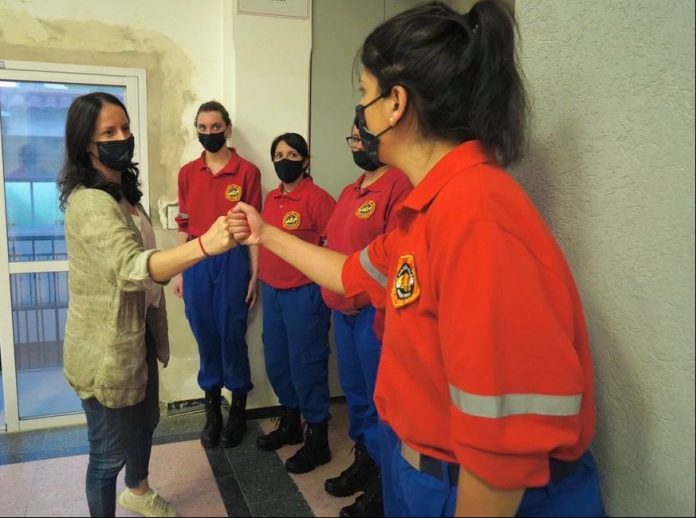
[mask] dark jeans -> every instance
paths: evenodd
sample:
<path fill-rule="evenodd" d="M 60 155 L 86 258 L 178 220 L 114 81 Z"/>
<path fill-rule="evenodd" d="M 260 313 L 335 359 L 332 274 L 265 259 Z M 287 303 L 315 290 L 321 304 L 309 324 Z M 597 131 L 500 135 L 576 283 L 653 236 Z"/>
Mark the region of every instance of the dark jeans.
<path fill-rule="evenodd" d="M 116 501 L 116 480 L 121 469 L 126 466 L 125 483 L 130 488 L 137 487 L 141 481 L 147 478 L 153 433 L 159 421 L 158 382 L 158 369 L 155 345 L 148 329 L 146 336 L 148 379 L 145 400 L 135 405 L 116 409 L 105 407 L 94 398 L 82 400 L 82 406 L 86 413 L 89 444 L 89 460 L 86 477 L 86 495 L 91 516 L 114 516 Z"/>

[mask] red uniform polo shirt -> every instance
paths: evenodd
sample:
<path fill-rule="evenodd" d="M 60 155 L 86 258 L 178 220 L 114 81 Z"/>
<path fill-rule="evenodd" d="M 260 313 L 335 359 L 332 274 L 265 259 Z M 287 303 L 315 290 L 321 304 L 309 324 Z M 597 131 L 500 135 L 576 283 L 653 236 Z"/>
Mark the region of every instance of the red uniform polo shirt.
<path fill-rule="evenodd" d="M 283 184 L 269 192 L 265 200 L 262 216 L 266 222 L 275 226 L 286 232 L 296 236 L 303 240 L 316 245 L 322 245 L 326 239 L 326 229 L 328 221 L 336 201 L 325 191 L 314 183 L 312 177 L 306 177 L 289 193 L 283 192 Z M 260 247 L 259 258 L 259 279 L 276 289 L 287 289 L 302 286 L 312 281 L 288 263 L 269 251 L 264 247 Z"/>
<path fill-rule="evenodd" d="M 180 231 L 194 237 L 202 235 L 218 217 L 225 214 L 240 201 L 253 205 L 257 210 L 261 211 L 261 187 L 259 170 L 255 165 L 239 156 L 234 148 L 230 148 L 232 155 L 227 163 L 217 175 L 213 175 L 205 162 L 205 150 L 199 158 L 188 163 L 181 167 L 178 178 L 179 213 L 176 219 Z"/>
<path fill-rule="evenodd" d="M 572 275 L 557 243 L 533 204 L 514 180 L 486 156 L 478 142 L 472 140 L 457 147 L 440 160 L 397 210 L 398 227 L 349 258 L 343 270 L 343 281 L 348 297 L 366 291 L 373 300 L 386 301 L 385 332 L 375 395 L 378 412 L 402 440 L 417 451 L 445 461 L 457 462 L 490 484 L 503 488 L 543 487 L 549 480 L 549 457 L 574 461 L 586 450 L 594 433 L 595 417 L 593 379 L 590 348 L 581 304 Z"/>
<path fill-rule="evenodd" d="M 412 184 L 402 172 L 396 169 L 389 169 L 373 183 L 362 189 L 361 185 L 364 179 L 364 173 L 353 183 L 345 187 L 341 193 L 327 225 L 327 238 L 326 247 L 344 254 L 349 254 L 362 249 L 379 235 L 392 230 L 395 226 L 394 209 L 412 189 Z M 329 308 L 336 310 L 343 311 L 362 307 L 370 301 L 365 297 L 346 298 L 322 287 L 322 297 Z"/>

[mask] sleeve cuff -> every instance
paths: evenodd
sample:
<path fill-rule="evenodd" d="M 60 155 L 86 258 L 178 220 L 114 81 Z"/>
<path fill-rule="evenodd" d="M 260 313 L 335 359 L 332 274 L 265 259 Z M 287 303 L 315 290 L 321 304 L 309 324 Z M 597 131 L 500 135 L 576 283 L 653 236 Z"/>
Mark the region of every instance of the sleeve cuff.
<path fill-rule="evenodd" d="M 150 249 L 142 252 L 135 258 L 129 271 L 126 272 L 123 280 L 135 283 L 141 284 L 144 289 L 148 289 L 158 284 L 151 278 L 148 265 L 149 265 L 149 259 L 154 253 L 160 251 L 157 249 Z"/>
<path fill-rule="evenodd" d="M 344 289 L 344 298 L 350 298 L 354 297 L 364 291 L 357 282 L 353 282 L 357 277 L 355 269 L 360 267 L 359 263 L 355 264 L 358 260 L 358 253 L 351 254 L 345 262 L 341 274 L 341 278 Z"/>

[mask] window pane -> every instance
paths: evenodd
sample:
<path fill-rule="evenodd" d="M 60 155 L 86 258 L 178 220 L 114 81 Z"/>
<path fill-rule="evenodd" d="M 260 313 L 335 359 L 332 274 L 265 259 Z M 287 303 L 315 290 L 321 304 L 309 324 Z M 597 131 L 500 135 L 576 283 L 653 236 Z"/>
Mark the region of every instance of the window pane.
<path fill-rule="evenodd" d="M 15 354 L 18 398 L 20 419 L 82 411 L 80 400 L 64 379 L 63 370 L 63 341 L 68 302 L 68 272 L 11 274 L 12 319 L 15 344 Z"/>
<path fill-rule="evenodd" d="M 8 227 L 7 231 L 10 261 L 66 260 L 62 213 L 58 207 L 57 177 L 64 159 L 64 127 L 68 109 L 73 100 L 80 95 L 96 91 L 104 91 L 112 94 L 125 102 L 125 86 L 86 85 L 34 82 L 0 81 L 0 130 L 2 134 L 2 160 L 4 176 Z"/>

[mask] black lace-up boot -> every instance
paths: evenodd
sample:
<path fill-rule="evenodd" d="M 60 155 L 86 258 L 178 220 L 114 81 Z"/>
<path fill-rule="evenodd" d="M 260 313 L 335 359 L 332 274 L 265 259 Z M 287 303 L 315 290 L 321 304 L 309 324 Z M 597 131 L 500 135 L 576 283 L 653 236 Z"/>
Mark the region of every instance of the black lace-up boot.
<path fill-rule="evenodd" d="M 241 393 L 233 392 L 232 397 L 228 420 L 221 434 L 220 445 L 224 448 L 229 448 L 234 447 L 240 444 L 247 429 L 246 414 L 247 393 Z"/>
<path fill-rule="evenodd" d="M 365 492 L 357 497 L 356 501 L 352 504 L 343 508 L 339 512 L 339 517 L 343 518 L 360 517 L 380 517 L 384 516 L 384 511 L 382 493 L 381 478 L 379 468 L 376 468 L 373 473 L 365 488 Z"/>
<path fill-rule="evenodd" d="M 201 444 L 205 448 L 212 448 L 218 446 L 220 439 L 220 434 L 223 422 L 221 410 L 221 388 L 210 390 L 205 392 L 205 409 L 206 421 L 200 437 Z"/>
<path fill-rule="evenodd" d="M 264 450 L 270 451 L 275 450 L 287 444 L 300 444 L 303 440 L 303 436 L 300 413 L 299 409 L 294 409 L 281 407 L 281 413 L 277 420 L 277 427 L 268 434 L 257 437 L 257 446 Z"/>
<path fill-rule="evenodd" d="M 354 449 L 355 458 L 353 463 L 337 477 L 327 479 L 324 485 L 325 489 L 330 495 L 338 497 L 343 497 L 352 495 L 359 491 L 364 490 L 373 472 L 378 468 L 374 461 L 370 457 L 364 444 L 355 444 Z"/>
<path fill-rule="evenodd" d="M 331 454 L 328 441 L 328 419 L 322 423 L 315 424 L 309 423 L 305 423 L 305 430 L 304 445 L 298 450 L 296 454 L 288 459 L 285 464 L 287 471 L 297 474 L 311 471 L 318 466 L 328 463 L 331 459 Z"/>

